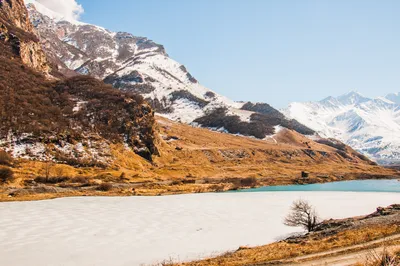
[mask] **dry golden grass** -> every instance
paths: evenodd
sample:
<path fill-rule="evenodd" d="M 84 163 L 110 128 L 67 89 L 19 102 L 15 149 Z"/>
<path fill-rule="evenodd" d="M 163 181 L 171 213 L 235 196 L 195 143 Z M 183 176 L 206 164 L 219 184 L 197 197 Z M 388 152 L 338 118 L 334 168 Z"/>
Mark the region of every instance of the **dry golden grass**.
<path fill-rule="evenodd" d="M 352 155 L 351 160 L 345 159 L 338 154 L 334 148 L 314 142 L 293 131 L 284 130 L 274 137 L 277 142 L 271 139 L 267 141 L 215 132 L 205 129 L 193 127 L 158 117 L 158 133 L 157 146 L 161 156 L 154 156 L 153 162 L 147 161 L 126 148 L 121 144 L 112 145 L 111 150 L 114 161 L 107 169 L 95 168 L 77 168 L 63 164 L 52 164 L 49 176 L 63 176 L 71 178 L 82 177 L 90 179 L 96 186 L 103 182 L 132 184 L 135 188 L 134 193 L 121 193 L 121 195 L 162 195 L 186 193 L 196 193 L 212 191 L 221 191 L 245 186 L 229 181 L 225 178 L 252 178 L 256 180 L 258 186 L 291 184 L 303 182 L 307 183 L 324 182 L 365 178 L 392 178 L 399 175 L 398 171 L 373 165 Z M 7 194 L 2 194 L 1 190 L 6 191 L 8 187 L 19 188 L 26 186 L 25 181 L 32 180 L 39 176 L 43 176 L 46 163 L 36 161 L 18 160 L 13 168 L 15 175 L 14 181 L 0 187 L 0 200 L 22 200 L 27 198 L 27 195 L 9 198 Z M 310 173 L 310 178 L 305 180 L 300 178 L 302 170 Z M 66 193 L 58 193 L 47 197 L 57 197 L 67 196 Z M 77 190 L 69 193 L 76 195 L 84 193 Z M 183 180 L 193 180 L 193 183 L 181 182 Z M 37 195 L 38 199 L 42 199 L 44 195 Z M 114 189 L 109 195 L 115 195 Z M 37 197 L 29 196 L 30 200 Z"/>
<path fill-rule="evenodd" d="M 279 242 L 263 246 L 251 248 L 244 247 L 234 252 L 230 252 L 220 256 L 200 261 L 185 263 L 179 263 L 174 265 L 200 266 L 205 265 L 209 266 L 226 265 L 232 266 L 239 265 L 251 265 L 259 263 L 264 263 L 282 260 L 315 253 L 327 251 L 337 248 L 345 247 L 360 244 L 400 233 L 400 225 L 391 225 L 389 226 L 379 226 L 363 228 L 352 230 L 343 231 L 331 236 L 328 236 L 322 239 L 310 239 L 301 243 L 295 243 Z"/>
<path fill-rule="evenodd" d="M 356 264 L 353 266 L 399 266 L 400 264 L 400 249 L 396 249 L 390 250 L 388 248 L 384 247 L 383 251 L 378 251 L 372 250 L 367 254 L 363 261 Z"/>
<path fill-rule="evenodd" d="M 161 152 L 161 157 L 155 159 L 156 166 L 153 173 L 162 178 L 183 178 L 189 175 L 200 178 L 209 177 L 217 178 L 230 177 L 271 177 L 281 183 L 291 183 L 299 177 L 301 171 L 309 171 L 311 177 L 322 176 L 328 176 L 328 181 L 336 180 L 340 176 L 344 176 L 349 179 L 365 174 L 376 175 L 395 175 L 395 171 L 371 165 L 353 156 L 351 161 L 345 159 L 337 154 L 334 148 L 316 143 L 293 131 L 281 131 L 275 138 L 279 143 L 275 143 L 266 141 L 210 131 L 206 129 L 196 128 L 170 121 L 162 118 L 158 118 L 160 134 L 164 136 L 177 136 L 179 140 L 169 141 L 160 140 L 158 144 Z M 312 158 L 303 151 L 311 148 L 316 153 Z M 181 147 L 182 151 L 177 151 L 175 147 Z"/>

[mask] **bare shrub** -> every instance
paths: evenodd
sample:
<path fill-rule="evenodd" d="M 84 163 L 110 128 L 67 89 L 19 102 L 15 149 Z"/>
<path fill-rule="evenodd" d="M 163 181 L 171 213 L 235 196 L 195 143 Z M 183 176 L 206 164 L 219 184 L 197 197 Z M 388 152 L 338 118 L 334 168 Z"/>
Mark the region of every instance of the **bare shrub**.
<path fill-rule="evenodd" d="M 191 178 L 187 179 L 183 179 L 182 182 L 184 184 L 195 184 L 196 182 L 196 180 L 194 179 Z"/>
<path fill-rule="evenodd" d="M 47 179 L 50 177 L 53 166 L 54 168 L 54 163 L 50 161 L 46 161 L 42 166 L 41 172 L 43 176 Z"/>
<path fill-rule="evenodd" d="M 54 173 L 56 176 L 61 177 L 66 176 L 64 168 L 61 166 L 56 166 L 54 169 Z"/>
<path fill-rule="evenodd" d="M 113 185 L 110 183 L 103 183 L 99 185 L 97 189 L 100 191 L 111 191 L 113 189 Z"/>
<path fill-rule="evenodd" d="M 83 184 L 88 183 L 89 179 L 88 177 L 82 176 L 77 176 L 72 178 L 71 177 L 70 182 L 74 183 L 78 183 Z"/>
<path fill-rule="evenodd" d="M 173 185 L 182 185 L 182 183 L 183 185 L 182 180 L 173 180 L 171 184 L 171 185 L 175 186 Z"/>
<path fill-rule="evenodd" d="M 214 184 L 212 185 L 208 188 L 212 191 L 219 192 L 223 192 L 225 187 L 223 184 Z"/>
<path fill-rule="evenodd" d="M 371 250 L 367 255 L 365 261 L 363 265 L 368 266 L 396 266 L 400 265 L 400 256 L 399 252 L 391 253 L 385 248 L 380 252 L 375 251 L 377 250 Z"/>
<path fill-rule="evenodd" d="M 256 178 L 254 177 L 247 177 L 249 178 L 244 178 L 240 180 L 240 185 L 244 187 L 256 187 L 258 184 L 258 182 Z"/>
<path fill-rule="evenodd" d="M 124 172 L 123 171 L 119 177 L 120 180 L 127 180 L 126 173 Z"/>
<path fill-rule="evenodd" d="M 8 168 L 0 168 L 0 181 L 4 182 L 3 183 L 11 181 L 14 179 L 14 171 L 13 173 L 12 169 Z"/>
<path fill-rule="evenodd" d="M 13 158 L 6 152 L 2 150 L 0 150 L 0 165 L 2 165 L 11 166 L 13 161 Z"/>
<path fill-rule="evenodd" d="M 43 176 L 39 176 L 34 179 L 35 182 L 45 184 L 55 184 L 62 183 L 70 180 L 68 179 L 70 178 L 63 176 L 47 177 Z"/>
<path fill-rule="evenodd" d="M 295 227 L 302 227 L 309 232 L 313 231 L 319 222 L 319 218 L 317 213 L 313 206 L 308 203 L 307 201 L 303 200 L 294 201 L 291 207 L 291 211 L 284 220 L 284 224 L 288 226 Z"/>

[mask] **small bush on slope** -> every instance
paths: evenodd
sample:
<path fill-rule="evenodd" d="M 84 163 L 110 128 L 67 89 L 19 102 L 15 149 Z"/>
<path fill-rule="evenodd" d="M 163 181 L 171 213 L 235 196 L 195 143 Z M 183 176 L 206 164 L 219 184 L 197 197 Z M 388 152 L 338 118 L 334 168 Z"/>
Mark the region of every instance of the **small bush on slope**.
<path fill-rule="evenodd" d="M 0 150 L 0 165 L 12 166 L 11 165 L 13 161 L 13 157 L 12 159 L 11 155 L 6 152 L 2 150 Z"/>
<path fill-rule="evenodd" d="M 0 181 L 4 183 L 10 181 L 12 181 L 14 178 L 14 172 L 9 168 L 0 168 Z"/>
<path fill-rule="evenodd" d="M 110 191 L 113 189 L 113 185 L 110 183 L 103 183 L 99 185 L 97 189 L 100 191 L 105 191 L 103 192 Z"/>

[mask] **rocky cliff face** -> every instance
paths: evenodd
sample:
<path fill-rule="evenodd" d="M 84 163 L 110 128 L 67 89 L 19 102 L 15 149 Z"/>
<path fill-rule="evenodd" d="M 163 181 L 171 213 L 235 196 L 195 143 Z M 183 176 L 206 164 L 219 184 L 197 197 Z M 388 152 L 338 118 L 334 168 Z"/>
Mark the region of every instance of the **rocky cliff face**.
<path fill-rule="evenodd" d="M 30 21 L 28 13 L 25 7 L 24 1 L 22 0 L 3 0 L 1 1 L 0 2 L 0 11 L 4 18 L 8 19 L 10 23 L 23 30 L 32 33 L 33 31 L 33 27 Z"/>
<path fill-rule="evenodd" d="M 0 2 L 0 39 L 3 41 L 12 43 L 14 54 L 20 57 L 23 62 L 28 66 L 40 72 L 47 74 L 52 70 L 49 65 L 45 54 L 42 49 L 41 44 L 39 43 L 34 31 L 34 28 L 30 21 L 28 13 L 23 0 L 5 0 Z"/>
<path fill-rule="evenodd" d="M 48 74 L 51 70 L 51 69 L 49 65 L 45 54 L 43 51 L 40 43 L 32 41 L 28 42 L 21 42 L 20 47 L 20 51 L 19 51 L 22 61 L 28 66 L 40 72 Z"/>

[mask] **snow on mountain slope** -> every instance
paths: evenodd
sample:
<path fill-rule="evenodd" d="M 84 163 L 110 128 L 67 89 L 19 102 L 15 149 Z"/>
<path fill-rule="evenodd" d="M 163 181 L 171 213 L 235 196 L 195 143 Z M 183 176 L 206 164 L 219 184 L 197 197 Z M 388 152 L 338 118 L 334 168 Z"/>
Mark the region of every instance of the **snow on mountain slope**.
<path fill-rule="evenodd" d="M 146 38 L 133 36 L 132 34 L 120 32 L 114 33 L 97 26 L 64 19 L 34 0 L 29 0 L 28 9 L 33 23 L 44 44 L 46 50 L 52 55 L 53 60 L 60 64 L 66 69 L 74 70 L 81 74 L 89 75 L 102 79 L 120 89 L 127 91 L 139 92 L 145 97 L 167 106 L 163 107 L 175 111 L 171 112 L 164 112 L 166 116 L 176 120 L 180 118 L 184 122 L 191 122 L 196 118 L 202 116 L 208 109 L 216 107 L 226 107 L 230 110 L 239 108 L 244 104 L 237 103 L 215 93 L 200 85 L 194 77 L 188 72 L 184 66 L 168 57 L 163 46 L 157 44 Z M 182 91 L 187 91 L 187 97 L 182 97 L 177 94 Z M 170 97 L 176 91 L 173 104 Z"/>
<path fill-rule="evenodd" d="M 396 92 L 398 93 L 392 93 L 387 95 L 386 98 L 387 99 L 395 103 L 400 104 L 400 92 Z"/>
<path fill-rule="evenodd" d="M 400 160 L 400 105 L 396 101 L 398 94 L 390 94 L 385 97 L 379 97 L 375 99 L 369 99 L 356 92 L 352 92 L 338 97 L 329 97 L 318 102 L 292 103 L 283 111 L 287 116 L 293 118 L 315 130 L 323 137 L 337 138 L 355 149 L 376 160 L 382 163 L 386 163 Z"/>
<path fill-rule="evenodd" d="M 274 133 L 276 125 L 280 125 L 297 131 L 303 134 L 313 134 L 313 131 L 295 121 L 287 120 L 285 116 L 275 109 L 266 104 L 253 105 L 261 111 L 248 109 L 252 105 L 235 102 L 204 87 L 189 73 L 185 66 L 170 58 L 162 45 L 156 43 L 144 37 L 138 37 L 126 32 L 112 32 L 98 26 L 67 20 L 42 6 L 34 0 L 29 0 L 28 8 L 31 20 L 39 36 L 44 48 L 52 62 L 59 67 L 59 71 L 67 75 L 81 74 L 95 77 L 123 91 L 141 94 L 152 106 L 158 113 L 172 120 L 225 130 L 231 133 L 255 136 L 261 138 Z"/>

